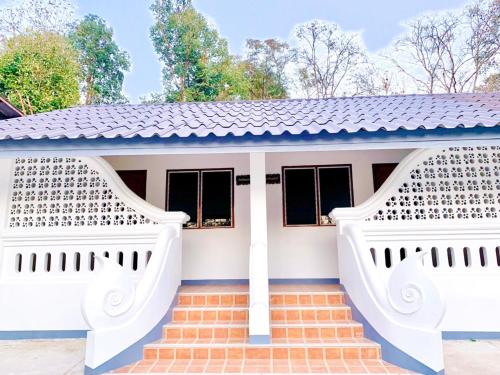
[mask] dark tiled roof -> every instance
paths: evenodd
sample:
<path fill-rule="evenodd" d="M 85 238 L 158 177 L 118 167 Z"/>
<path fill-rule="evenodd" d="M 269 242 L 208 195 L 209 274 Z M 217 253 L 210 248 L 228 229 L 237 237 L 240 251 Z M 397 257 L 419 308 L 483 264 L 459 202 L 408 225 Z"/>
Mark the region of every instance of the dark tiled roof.
<path fill-rule="evenodd" d="M 0 96 L 0 120 L 10 119 L 11 118 L 15 118 L 23 116 L 22 112 L 15 107 L 4 98 Z"/>
<path fill-rule="evenodd" d="M 344 131 L 350 133 L 364 131 L 368 132 L 444 128 L 494 127 L 500 125 L 500 93 L 485 94 L 453 94 L 334 98 L 313 100 L 283 100 L 161 104 L 84 106 L 8 120 L 0 121 L 0 139 L 83 138 L 151 137 L 156 136 L 165 138 L 173 136 L 184 137 L 193 136 L 204 137 L 210 135 L 221 137 L 228 135 L 242 136 L 246 134 L 257 135 L 268 133 L 272 135 L 328 132 L 332 134 Z"/>

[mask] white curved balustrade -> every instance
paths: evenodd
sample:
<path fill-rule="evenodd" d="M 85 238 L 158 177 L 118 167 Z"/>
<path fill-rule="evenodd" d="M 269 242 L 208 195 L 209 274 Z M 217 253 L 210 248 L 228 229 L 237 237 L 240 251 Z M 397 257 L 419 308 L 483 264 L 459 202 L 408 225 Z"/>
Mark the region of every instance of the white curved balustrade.
<path fill-rule="evenodd" d="M 177 228 L 168 225 L 160 231 L 151 259 L 145 272 L 139 283 L 135 284 L 121 267 L 105 258 L 99 258 L 103 265 L 98 275 L 89 285 L 82 304 L 82 309 L 87 322 L 92 329 L 87 337 L 86 365 L 92 368 L 96 368 L 138 341 L 153 329 L 166 314 L 175 297 L 181 278 L 182 259 L 181 250 L 180 225 L 187 219 L 183 213 L 177 216 L 178 223 Z"/>
<path fill-rule="evenodd" d="M 380 335 L 394 346 L 435 371 L 443 369 L 441 331 L 472 332 L 499 332 L 500 294 L 493 286 L 500 281 L 500 147 L 467 147 L 460 148 L 416 150 L 403 160 L 377 193 L 358 207 L 336 209 L 330 214 L 337 221 L 339 267 L 341 280 L 355 305 Z"/>
<path fill-rule="evenodd" d="M 380 335 L 397 348 L 434 370 L 439 372 L 443 367 L 441 332 L 437 329 L 444 312 L 444 304 L 437 289 L 419 264 L 418 256 L 414 255 L 399 264 L 394 270 L 394 274 L 387 278 L 377 269 L 370 254 L 366 241 L 358 227 L 353 224 L 346 224 L 339 231 L 338 243 L 340 279 L 354 304 Z"/>
<path fill-rule="evenodd" d="M 10 309 L 0 309 L 0 331 L 88 331 L 86 365 L 95 368 L 136 342 L 150 332 L 166 314 L 173 300 L 181 278 L 182 224 L 189 218 L 182 212 L 166 212 L 147 203 L 130 191 L 111 167 L 101 158 L 86 158 L 35 157 L 0 160 L 0 172 L 4 178 L 0 179 L 0 211 L 8 213 L 0 216 L 0 304 Z"/>

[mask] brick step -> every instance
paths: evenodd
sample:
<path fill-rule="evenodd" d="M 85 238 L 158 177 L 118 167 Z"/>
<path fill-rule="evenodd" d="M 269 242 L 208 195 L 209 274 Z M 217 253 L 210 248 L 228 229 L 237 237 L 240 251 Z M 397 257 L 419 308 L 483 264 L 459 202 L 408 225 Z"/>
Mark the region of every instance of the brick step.
<path fill-rule="evenodd" d="M 173 310 L 173 322 L 176 323 L 182 322 L 186 323 L 195 322 L 222 322 L 226 323 L 235 322 L 248 322 L 248 307 L 212 307 L 208 306 L 196 307 L 191 306 L 189 307 L 175 307 Z"/>
<path fill-rule="evenodd" d="M 180 292 L 178 299 L 178 306 L 200 306 L 212 306 L 210 307 L 223 306 L 227 307 L 232 306 L 243 306 L 248 307 L 249 295 L 247 292 L 235 293 L 186 293 Z"/>
<path fill-rule="evenodd" d="M 270 292 L 270 302 L 271 306 L 288 305 L 313 306 L 336 305 L 345 304 L 344 292 L 338 291 L 333 291 L 329 292 Z"/>
<path fill-rule="evenodd" d="M 242 340 L 180 340 L 176 344 L 162 341 L 146 345 L 144 349 L 144 359 L 151 359 L 277 359 L 305 359 L 310 360 L 333 359 L 380 359 L 380 345 L 360 337 L 357 339 L 333 339 L 314 342 L 305 342 L 301 340 L 295 340 L 273 339 L 273 344 L 260 346 L 249 344 Z"/>
<path fill-rule="evenodd" d="M 299 322 L 304 321 L 319 321 L 352 320 L 351 308 L 345 305 L 325 306 L 316 307 L 314 306 L 307 306 L 282 305 L 271 307 L 271 321 Z M 208 321 L 212 322 L 216 321 L 221 322 L 248 322 L 248 308 L 244 307 L 208 307 L 210 306 L 192 307 L 176 307 L 173 311 L 173 322 L 189 322 Z"/>
<path fill-rule="evenodd" d="M 203 339 L 226 338 L 248 338 L 248 324 L 245 323 L 241 324 L 236 323 L 234 324 L 229 324 L 207 323 L 199 322 L 203 324 L 176 323 L 167 325 L 163 327 L 163 338 L 167 340 L 169 339 L 194 338 Z"/>
<path fill-rule="evenodd" d="M 275 321 L 273 322 L 271 327 L 273 340 L 276 339 L 287 338 L 292 339 L 296 338 L 317 339 L 344 338 L 358 338 L 363 337 L 363 326 L 359 323 L 347 320 L 343 321 L 338 320 L 326 323 L 291 323 Z"/>
<path fill-rule="evenodd" d="M 412 372 L 397 367 L 379 359 L 349 360 L 267 360 L 260 359 L 256 360 L 233 360 L 229 361 L 223 360 L 205 359 L 199 360 L 147 359 L 132 364 L 115 371 L 115 373 L 158 374 L 212 373 L 210 374 L 231 373 L 318 373 L 332 373 L 337 374 L 364 375 L 368 373 L 373 374 L 408 374 Z"/>
<path fill-rule="evenodd" d="M 271 325 L 271 338 L 310 338 L 314 339 L 321 338 L 352 337 L 363 337 L 363 328 L 361 324 L 353 321 L 334 321 L 329 323 L 296 323 L 276 322 Z M 248 337 L 248 324 L 223 324 L 198 322 L 198 324 L 176 323 L 166 325 L 163 330 L 163 339 L 196 338 L 204 339 L 217 338 L 243 338 Z"/>
<path fill-rule="evenodd" d="M 352 320 L 352 313 L 350 307 L 346 305 L 320 306 L 308 306 L 286 305 L 277 305 L 275 306 L 271 306 L 271 321 L 277 321 L 295 323 L 304 322 L 319 321 L 323 322 L 341 320 Z"/>
<path fill-rule="evenodd" d="M 290 305 L 313 306 L 334 305 L 345 304 L 344 292 L 313 293 L 287 292 L 288 293 L 278 292 L 270 292 L 270 305 Z M 178 299 L 178 306 L 231 306 L 248 306 L 249 300 L 249 294 L 244 292 L 239 293 L 221 293 L 217 294 L 201 293 L 180 293 Z"/>

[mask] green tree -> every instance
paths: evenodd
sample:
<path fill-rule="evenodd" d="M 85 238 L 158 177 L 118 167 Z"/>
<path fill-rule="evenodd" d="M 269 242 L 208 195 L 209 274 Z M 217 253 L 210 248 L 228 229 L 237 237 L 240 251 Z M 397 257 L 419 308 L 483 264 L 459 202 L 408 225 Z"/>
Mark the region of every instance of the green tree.
<path fill-rule="evenodd" d="M 35 33 L 18 35 L 7 40 L 4 48 L 0 53 L 0 93 L 25 112 L 29 114 L 65 108 L 77 104 L 79 100 L 78 79 L 80 73 L 77 58 L 77 53 L 66 37 L 48 32 Z"/>
<path fill-rule="evenodd" d="M 235 58 L 229 55 L 227 41 L 219 36 L 218 32 L 208 24 L 205 18 L 195 10 L 189 0 L 156 0 L 151 8 L 154 16 L 155 22 L 150 31 L 151 38 L 156 51 L 159 56 L 163 66 L 163 82 L 167 101 L 208 101 L 212 100 L 246 98 L 248 93 L 245 89 L 243 69 Z"/>
<path fill-rule="evenodd" d="M 259 40 L 249 39 L 246 43 L 247 48 L 246 71 L 249 81 L 250 99 L 262 99 L 287 98 L 287 81 L 285 72 L 286 64 L 290 61 L 291 57 L 288 44 L 275 39 Z"/>
<path fill-rule="evenodd" d="M 121 50 L 113 39 L 113 30 L 107 26 L 105 21 L 96 15 L 88 14 L 79 23 L 75 24 L 69 35 L 70 40 L 79 53 L 79 62 L 81 67 L 83 80 L 82 85 L 82 94 L 86 105 L 95 104 L 120 103 L 126 101 L 122 91 L 124 77 L 124 73 L 129 70 L 130 64 L 128 53 Z"/>

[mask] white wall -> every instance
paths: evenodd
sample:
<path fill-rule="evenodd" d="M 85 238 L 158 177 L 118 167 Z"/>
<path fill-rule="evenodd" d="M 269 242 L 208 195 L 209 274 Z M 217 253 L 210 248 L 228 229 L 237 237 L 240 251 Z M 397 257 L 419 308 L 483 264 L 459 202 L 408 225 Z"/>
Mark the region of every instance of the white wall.
<path fill-rule="evenodd" d="M 234 224 L 235 228 L 186 229 L 183 233 L 183 267 L 182 278 L 186 280 L 197 279 L 214 279 L 218 278 L 233 279 L 248 278 L 248 255 L 250 240 L 249 227 L 250 223 L 249 208 L 249 186 L 234 186 Z M 120 170 L 148 169 L 146 200 L 160 208 L 165 208 L 166 188 L 166 169 L 173 169 L 234 168 L 234 175 L 249 174 L 249 159 L 248 154 L 213 154 L 196 156 L 190 155 L 142 156 L 111 157 L 107 159 L 115 169 Z"/>
<path fill-rule="evenodd" d="M 283 227 L 282 184 L 278 185 L 267 185 L 269 264 L 269 274 L 271 278 L 338 278 L 335 227 Z M 249 186 L 234 186 L 235 202 L 235 228 L 203 229 L 195 229 L 183 230 L 183 279 L 248 279 L 248 252 L 250 241 Z M 106 158 L 116 170 L 148 169 L 147 184 L 147 201 L 161 208 L 165 208 L 166 170 L 171 169 L 234 168 L 234 175 L 249 174 L 249 154 L 213 154 L 205 155 L 116 156 Z M 281 173 L 281 166 L 287 166 L 334 164 L 352 164 L 354 201 L 357 206 L 373 194 L 372 163 L 399 162 L 411 150 L 374 150 L 372 151 L 353 151 L 286 153 L 267 153 L 266 158 L 267 173 Z"/>

